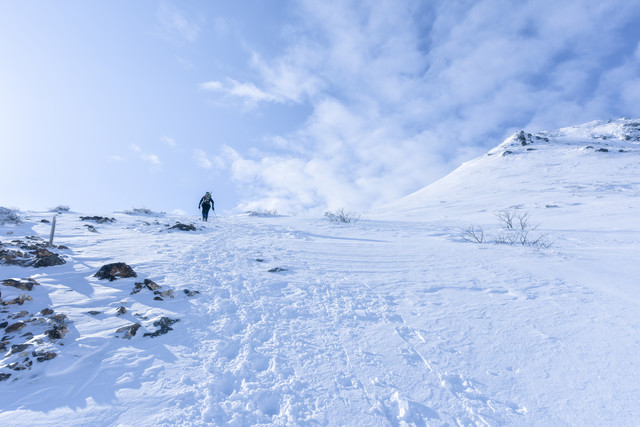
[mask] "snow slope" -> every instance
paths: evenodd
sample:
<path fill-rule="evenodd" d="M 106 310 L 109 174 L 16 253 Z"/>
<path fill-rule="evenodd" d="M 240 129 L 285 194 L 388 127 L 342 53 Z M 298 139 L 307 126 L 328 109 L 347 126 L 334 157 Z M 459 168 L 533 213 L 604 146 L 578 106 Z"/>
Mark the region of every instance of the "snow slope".
<path fill-rule="evenodd" d="M 639 268 L 640 228 L 637 223 L 640 189 L 638 130 L 627 121 L 593 123 L 530 137 L 533 143 L 513 138 L 433 185 L 348 225 L 317 218 L 238 216 L 200 224 L 196 232 L 170 231 L 167 226 L 189 218 L 113 215 L 115 222 L 95 225 L 96 234 L 74 213 L 60 214 L 55 243 L 66 245 L 64 265 L 41 268 L 0 265 L 0 279 L 33 277 L 39 284 L 19 309 L 35 314 L 46 306 L 69 317 L 69 334 L 53 344 L 58 356 L 17 372 L 6 367 L 17 355 L 5 356 L 0 372 L 12 375 L 0 384 L 0 424 L 5 425 L 515 425 L 635 425 L 640 415 L 640 370 Z M 552 244 L 550 248 L 467 242 L 463 230 L 472 223 L 492 236 L 501 231 L 494 212 L 515 207 L 529 214 Z M 26 212 L 23 225 L 0 224 L 0 240 L 4 245 L 29 235 L 48 237 L 50 213 Z M 93 276 L 102 265 L 120 260 L 132 266 L 139 277 L 106 281 Z M 175 294 L 160 301 L 148 289 L 131 295 L 134 283 L 148 278 Z M 179 319 L 168 333 L 155 337 L 146 336 L 160 317 Z M 139 322 L 139 333 L 127 340 L 115 330 Z M 20 291 L 0 285 L 4 301 Z M 201 292 L 188 297 L 184 290 Z M 122 305 L 128 312 L 115 314 Z M 595 151 L 607 145 L 609 152 Z"/>

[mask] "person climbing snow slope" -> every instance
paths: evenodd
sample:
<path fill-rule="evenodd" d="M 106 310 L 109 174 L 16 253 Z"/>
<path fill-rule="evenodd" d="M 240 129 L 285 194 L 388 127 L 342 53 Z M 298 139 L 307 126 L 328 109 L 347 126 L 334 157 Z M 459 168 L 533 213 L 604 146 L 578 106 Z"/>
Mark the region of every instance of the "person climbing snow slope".
<path fill-rule="evenodd" d="M 208 221 L 208 214 L 210 209 L 214 207 L 214 202 L 212 199 L 211 194 L 210 192 L 206 192 L 204 196 L 201 199 L 198 206 L 199 210 L 201 207 L 202 211 L 202 220 L 204 221 Z"/>

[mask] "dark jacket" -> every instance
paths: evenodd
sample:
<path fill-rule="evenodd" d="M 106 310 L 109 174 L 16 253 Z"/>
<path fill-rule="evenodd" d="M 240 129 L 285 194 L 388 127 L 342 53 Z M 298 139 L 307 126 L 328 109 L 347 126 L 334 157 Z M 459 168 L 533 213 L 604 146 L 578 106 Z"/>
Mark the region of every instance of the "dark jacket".
<path fill-rule="evenodd" d="M 214 203 L 212 199 L 206 195 L 201 198 L 201 199 L 198 206 L 199 210 L 202 206 L 203 207 L 208 210 L 211 207 L 213 207 Z"/>

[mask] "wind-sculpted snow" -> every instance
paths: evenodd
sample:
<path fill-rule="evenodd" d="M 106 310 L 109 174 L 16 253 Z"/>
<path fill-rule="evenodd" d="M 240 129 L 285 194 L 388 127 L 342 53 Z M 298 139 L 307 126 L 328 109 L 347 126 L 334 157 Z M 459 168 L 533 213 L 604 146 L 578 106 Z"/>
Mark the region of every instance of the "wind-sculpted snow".
<path fill-rule="evenodd" d="M 383 221 L 369 213 L 353 224 L 335 223 L 322 218 L 241 215 L 197 223 L 196 231 L 168 230 L 174 222 L 191 223 L 195 219 L 166 216 L 150 219 L 116 213 L 114 222 L 96 224 L 96 233 L 88 231 L 76 214 L 59 215 L 55 244 L 64 245 L 65 264 L 35 269 L 28 265 L 0 265 L 3 300 L 29 294 L 19 307 L 34 317 L 63 319 L 67 332 L 53 342 L 21 316 L 7 324 L 13 345 L 27 327 L 43 345 L 23 370 L 13 371 L 6 365 L 26 358 L 23 346 L 5 357 L 0 373 L 12 373 L 0 383 L 0 425 L 419 425 L 634 425 L 639 417 L 640 372 L 639 265 L 640 242 L 637 155 L 632 140 L 620 151 L 597 152 L 612 140 L 572 135 L 565 130 L 566 144 L 559 144 L 560 134 L 517 134 L 490 154 L 467 164 L 441 182 L 378 212 Z M 498 228 L 495 213 L 505 209 L 528 213 L 526 217 L 554 242 L 550 247 L 467 242 L 462 234 L 467 224 Z M 19 212 L 22 222 L 0 226 L 0 244 L 49 233 L 48 213 Z M 132 267 L 138 277 L 101 280 L 93 275 L 104 265 L 122 262 Z M 588 127 L 601 136 L 605 135 L 602 123 Z M 611 122 L 620 129 L 628 122 Z"/>

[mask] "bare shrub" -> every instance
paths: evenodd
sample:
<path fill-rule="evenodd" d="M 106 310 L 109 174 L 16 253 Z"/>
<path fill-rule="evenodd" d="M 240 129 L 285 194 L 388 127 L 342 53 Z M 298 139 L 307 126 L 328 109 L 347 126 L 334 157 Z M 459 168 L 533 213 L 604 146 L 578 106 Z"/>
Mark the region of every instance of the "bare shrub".
<path fill-rule="evenodd" d="M 278 216 L 278 211 L 275 209 L 266 209 L 264 210 L 247 211 L 243 214 L 250 216 L 266 217 L 273 216 Z"/>
<path fill-rule="evenodd" d="M 463 230 L 463 239 L 470 242 L 477 243 L 486 243 L 484 232 L 482 228 L 474 226 L 470 226 Z"/>
<path fill-rule="evenodd" d="M 153 211 L 147 208 L 131 208 L 133 209 L 123 211 L 124 214 L 133 215 L 153 215 L 154 213 Z"/>
<path fill-rule="evenodd" d="M 350 212 L 345 211 L 344 207 L 334 211 L 329 211 L 325 212 L 324 216 L 327 220 L 331 222 L 344 223 L 353 223 L 357 222 L 360 218 L 360 216 Z"/>
<path fill-rule="evenodd" d="M 67 205 L 59 205 L 55 207 L 49 209 L 49 212 L 54 212 L 59 214 L 68 212 L 70 211 L 70 207 Z"/>
<path fill-rule="evenodd" d="M 504 211 L 500 211 L 495 214 L 497 218 L 499 223 L 501 224 L 503 228 L 508 229 L 514 229 L 513 224 L 515 217 L 516 212 L 513 210 L 502 210 Z"/>
<path fill-rule="evenodd" d="M 553 244 L 548 239 L 547 234 L 535 233 L 540 224 L 531 225 L 529 212 L 514 210 L 504 210 L 496 213 L 496 217 L 501 228 L 502 229 L 491 237 L 495 244 L 512 245 L 519 244 L 523 246 L 530 246 L 538 249 L 543 248 L 548 248 Z M 471 226 L 463 231 L 463 239 L 470 242 L 477 243 L 486 243 L 489 239 L 480 227 Z"/>
<path fill-rule="evenodd" d="M 0 207 L 0 224 L 7 224 L 5 223 L 14 224 L 21 224 L 22 221 L 16 210 L 11 209 L 3 207 Z"/>

